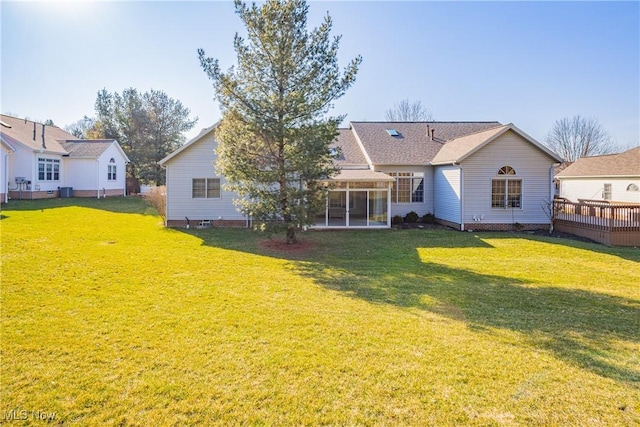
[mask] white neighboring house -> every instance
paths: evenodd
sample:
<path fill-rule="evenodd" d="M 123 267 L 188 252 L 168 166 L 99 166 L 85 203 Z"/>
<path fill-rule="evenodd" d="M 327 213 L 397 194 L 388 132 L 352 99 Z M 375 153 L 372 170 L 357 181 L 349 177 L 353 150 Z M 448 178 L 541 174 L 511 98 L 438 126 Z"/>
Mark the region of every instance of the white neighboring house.
<path fill-rule="evenodd" d="M 640 146 L 622 153 L 606 155 L 583 157 L 570 165 L 556 175 L 559 185 L 559 196 L 575 202 L 582 200 L 597 200 L 632 203 L 640 204 Z"/>
<path fill-rule="evenodd" d="M 73 188 L 73 197 L 92 197 L 125 196 L 126 182 L 125 170 L 128 158 L 116 140 L 68 140 L 60 143 L 68 153 L 64 158 L 66 172 L 64 177 L 65 187 Z"/>
<path fill-rule="evenodd" d="M 55 126 L 50 126 L 2 114 L 0 122 L 0 139 L 2 143 L 2 168 L 4 201 L 11 199 L 33 199 L 63 197 L 85 197 L 124 196 L 126 189 L 125 170 L 129 159 L 115 140 L 79 140 L 69 133 Z"/>
<path fill-rule="evenodd" d="M 431 212 L 439 222 L 461 230 L 512 229 L 517 225 L 524 229 L 548 228 L 549 221 L 544 207 L 555 195 L 552 182 L 554 167 L 561 162 L 560 158 L 512 124 L 504 125 L 497 122 L 351 122 L 349 128 L 341 130 L 333 146 L 339 155 L 335 160 L 341 171 L 327 182 L 328 188 L 326 209 L 316 217 L 314 228 L 389 228 L 393 215 L 403 216 L 412 211 L 420 216 Z M 167 171 L 167 208 L 166 225 L 171 226 L 185 226 L 187 217 L 192 224 L 204 224 L 244 226 L 249 222 L 233 205 L 234 194 L 220 190 L 225 178 L 215 173 L 215 124 L 160 162 Z"/>

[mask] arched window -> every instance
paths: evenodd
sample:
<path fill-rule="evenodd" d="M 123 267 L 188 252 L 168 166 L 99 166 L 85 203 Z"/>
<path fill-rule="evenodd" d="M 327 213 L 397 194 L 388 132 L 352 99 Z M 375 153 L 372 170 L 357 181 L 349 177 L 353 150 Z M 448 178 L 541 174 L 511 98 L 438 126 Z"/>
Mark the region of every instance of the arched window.
<path fill-rule="evenodd" d="M 516 175 L 516 173 L 515 169 L 510 166 L 503 166 L 498 172 L 497 174 L 500 175 Z"/>
<path fill-rule="evenodd" d="M 111 158 L 109 162 L 110 163 L 115 163 L 115 159 L 113 158 Z"/>
<path fill-rule="evenodd" d="M 491 190 L 492 194 L 491 205 L 492 208 L 500 208 L 504 209 L 509 208 L 522 208 L 522 180 L 511 178 L 516 175 L 516 170 L 510 166 L 503 166 L 497 173 L 497 178 L 492 180 L 492 186 Z"/>
<path fill-rule="evenodd" d="M 637 184 L 632 183 L 628 185 L 626 189 L 628 191 L 632 191 L 636 192 L 640 191 L 640 190 Z"/>

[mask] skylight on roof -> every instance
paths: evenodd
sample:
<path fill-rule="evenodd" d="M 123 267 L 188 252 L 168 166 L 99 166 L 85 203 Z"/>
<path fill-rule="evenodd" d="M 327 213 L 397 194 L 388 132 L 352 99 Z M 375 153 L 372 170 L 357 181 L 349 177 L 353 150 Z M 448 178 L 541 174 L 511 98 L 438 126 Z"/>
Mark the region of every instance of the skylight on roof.
<path fill-rule="evenodd" d="M 389 134 L 391 136 L 399 136 L 399 133 L 394 129 L 386 129 L 386 130 Z"/>

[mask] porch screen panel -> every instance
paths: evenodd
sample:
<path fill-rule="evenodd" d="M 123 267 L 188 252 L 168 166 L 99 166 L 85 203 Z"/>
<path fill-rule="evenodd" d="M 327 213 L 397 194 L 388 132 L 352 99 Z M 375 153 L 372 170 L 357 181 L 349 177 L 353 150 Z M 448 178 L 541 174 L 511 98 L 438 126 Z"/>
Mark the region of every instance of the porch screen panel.
<path fill-rule="evenodd" d="M 387 191 L 369 191 L 369 225 L 387 225 L 387 221 L 388 215 L 387 209 L 388 205 L 387 200 Z"/>

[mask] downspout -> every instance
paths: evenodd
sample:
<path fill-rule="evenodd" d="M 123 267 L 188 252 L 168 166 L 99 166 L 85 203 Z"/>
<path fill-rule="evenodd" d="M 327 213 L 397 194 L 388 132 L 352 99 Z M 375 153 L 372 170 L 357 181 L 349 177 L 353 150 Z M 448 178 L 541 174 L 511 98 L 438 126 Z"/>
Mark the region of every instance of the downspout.
<path fill-rule="evenodd" d="M 97 165 L 97 174 L 96 179 L 97 177 L 96 185 L 97 199 L 101 198 L 100 197 L 100 163 L 99 158 L 96 159 Z"/>
<path fill-rule="evenodd" d="M 460 164 L 459 168 L 460 172 L 460 216 L 461 214 L 460 221 L 461 221 L 460 230 L 463 231 L 465 230 L 464 223 L 464 169 L 463 169 Z M 454 164 L 455 166 L 455 161 Z"/>
<path fill-rule="evenodd" d="M 8 160 L 9 152 L 4 155 L 4 190 L 4 203 L 8 203 L 8 190 L 9 192 L 8 185 L 9 181 L 8 164 Z"/>
<path fill-rule="evenodd" d="M 168 192 L 169 173 L 169 168 L 163 165 L 163 169 L 164 168 L 166 172 L 165 177 L 166 181 L 165 182 L 165 206 L 164 223 L 165 227 L 168 227 L 169 201 L 169 196 L 168 198 L 169 190 Z"/>

